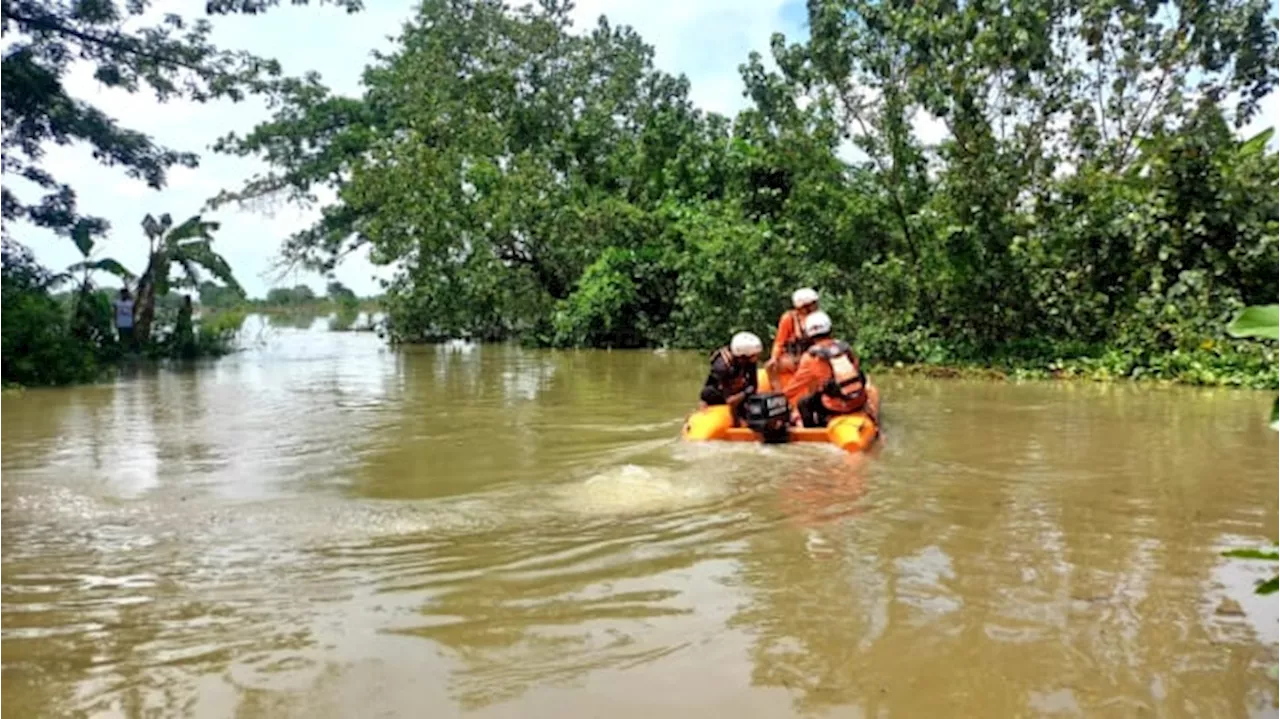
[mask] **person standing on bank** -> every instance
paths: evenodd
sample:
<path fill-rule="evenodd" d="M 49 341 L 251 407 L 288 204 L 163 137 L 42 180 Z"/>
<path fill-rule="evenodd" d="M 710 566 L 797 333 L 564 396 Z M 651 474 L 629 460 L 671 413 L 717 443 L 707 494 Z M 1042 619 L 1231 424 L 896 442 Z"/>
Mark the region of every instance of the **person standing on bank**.
<path fill-rule="evenodd" d="M 115 323 L 119 341 L 126 350 L 132 350 L 134 343 L 134 308 L 135 304 L 127 287 L 122 287 L 119 293 L 118 298 L 112 301 L 114 311 Z"/>

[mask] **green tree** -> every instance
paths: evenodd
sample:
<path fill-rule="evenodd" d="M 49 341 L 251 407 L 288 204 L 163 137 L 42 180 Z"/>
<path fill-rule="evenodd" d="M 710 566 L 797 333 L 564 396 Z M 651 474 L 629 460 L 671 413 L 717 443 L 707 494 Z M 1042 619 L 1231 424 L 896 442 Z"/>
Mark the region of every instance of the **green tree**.
<path fill-rule="evenodd" d="M 509 12 L 499 2 L 432 2 L 426 2 L 402 38 L 403 49 L 383 58 L 368 72 L 364 103 L 330 98 L 314 87 L 299 88 L 296 101 L 246 138 L 227 137 L 222 148 L 242 154 L 262 152 L 280 171 L 220 200 L 227 201 L 292 187 L 305 194 L 314 184 L 329 183 L 338 190 L 339 204 L 326 208 L 320 224 L 286 242 L 285 257 L 323 269 L 357 246 L 369 244 L 374 262 L 404 264 L 389 301 L 394 322 L 409 338 L 438 331 L 494 338 L 545 327 L 556 303 L 569 297 L 584 269 L 611 243 L 639 242 L 647 210 L 667 194 L 685 192 L 674 180 L 702 169 L 698 154 L 681 155 L 681 143 L 698 133 L 702 117 L 687 101 L 687 82 L 652 70 L 652 52 L 631 30 L 601 23 L 587 35 L 569 33 L 568 4 L 553 2 Z M 307 135 L 317 121 L 332 128 L 323 140 L 300 147 L 289 139 Z"/>
<path fill-rule="evenodd" d="M 333 329 L 348 330 L 355 322 L 359 313 L 359 300 L 355 292 L 338 281 L 334 280 L 327 283 L 326 295 L 336 306 L 336 316 L 329 326 Z"/>
<path fill-rule="evenodd" d="M 53 385 L 92 380 L 100 368 L 94 347 L 76 338 L 71 331 L 68 312 L 50 293 L 55 277 L 35 261 L 29 249 L 4 237 L 2 259 L 0 263 L 0 321 L 0 371 L 6 384 L 39 385 Z"/>
<path fill-rule="evenodd" d="M 400 269 L 385 289 L 390 337 L 398 341 L 511 337 L 566 346 L 717 345 L 736 329 L 771 329 L 796 286 L 818 286 L 840 332 L 872 360 L 999 363 L 1014 368 L 1275 386 L 1275 349 L 1225 337 L 1221 329 L 1234 311 L 1276 296 L 1277 162 L 1267 134 L 1241 142 L 1235 134 L 1275 85 L 1276 23 L 1265 3 L 1236 0 L 1137 6 L 1110 0 L 1024 0 L 971 4 L 816 0 L 809 4 L 809 34 L 799 42 L 772 39 L 773 71 L 754 53 L 739 68 L 750 105 L 732 119 L 700 112 L 688 99 L 688 82 L 653 69 L 651 51 L 633 31 L 601 21 L 587 32 L 572 32 L 566 5 L 552 0 L 513 11 L 495 0 L 427 0 L 390 51 L 368 67 L 360 97 L 335 97 L 311 77 L 290 84 L 273 118 L 242 137 L 223 137 L 219 151 L 263 157 L 271 171 L 215 198 L 215 205 L 273 195 L 308 204 L 322 187 L 336 194 L 316 225 L 286 240 L 282 259 L 326 272 L 357 247 Z M 920 118 L 934 118 L 943 139 L 927 145 L 912 130 Z M 854 161 L 841 159 L 848 143 L 858 151 Z"/>
<path fill-rule="evenodd" d="M 339 281 L 333 280 L 328 283 L 326 287 L 326 296 L 332 301 L 338 304 L 354 303 L 358 301 L 356 293 Z"/>
<path fill-rule="evenodd" d="M 106 291 L 99 290 L 87 282 L 83 282 L 76 290 L 71 305 L 71 334 L 94 349 L 101 349 L 115 344 L 115 314 L 110 295 Z"/>
<path fill-rule="evenodd" d="M 100 272 L 106 272 L 119 278 L 127 286 L 135 276 L 117 260 L 110 258 L 93 258 L 95 242 L 81 223 L 71 235 L 84 259 L 69 266 L 67 270 L 52 277 L 52 286 L 68 281 L 77 281 L 71 304 L 71 331 L 74 336 L 92 347 L 99 348 L 114 343 L 114 322 L 110 301 L 99 292 L 93 281 L 93 274 Z"/>
<path fill-rule="evenodd" d="M 100 84 L 132 93 L 149 90 L 161 101 L 179 98 L 203 102 L 222 98 L 238 101 L 250 93 L 274 93 L 281 85 L 279 64 L 244 52 L 220 50 L 210 42 L 211 25 L 207 18 L 188 19 L 169 13 L 156 25 L 128 27 L 148 10 L 149 2 L 94 0 L 51 2 L 44 0 L 5 0 L 0 6 L 0 27 L 7 45 L 0 67 L 0 97 L 3 107 L 3 172 L 2 211 L 6 226 L 14 220 L 24 220 L 64 236 L 101 237 L 109 227 L 102 218 L 80 216 L 72 183 L 45 170 L 41 163 L 47 144 L 87 143 L 98 161 L 115 167 L 157 189 L 164 186 L 166 174 L 173 166 L 196 167 L 196 154 L 164 147 L 145 134 L 125 127 L 93 104 L 69 95 L 62 81 L 75 63 L 87 63 Z M 208 14 L 259 13 L 278 4 L 279 0 L 212 0 L 204 4 Z M 12 185 L 18 178 L 36 187 L 41 195 L 37 202 L 24 202 Z M 360 0 L 335 0 L 351 13 L 361 8 Z"/>
<path fill-rule="evenodd" d="M 170 215 L 165 213 L 158 219 L 149 214 L 143 218 L 142 227 L 149 243 L 148 262 L 145 270 L 140 277 L 137 285 L 135 332 L 139 343 L 150 342 L 158 295 L 167 295 L 172 286 L 198 288 L 204 270 L 238 293 L 242 291 L 225 259 L 212 249 L 213 234 L 220 225 L 215 222 L 204 221 L 200 215 L 195 215 L 175 227 Z M 183 273 L 177 282 L 171 282 L 171 271 L 176 264 Z"/>
<path fill-rule="evenodd" d="M 1054 253 L 1102 241 L 1100 237 L 1038 237 L 1061 208 L 1079 204 L 1075 197 L 1060 195 L 1054 174 L 1074 164 L 1081 182 L 1106 180 L 1132 170 L 1144 141 L 1198 134 L 1194 110 L 1205 97 L 1236 128 L 1256 116 L 1259 100 L 1275 87 L 1276 30 L 1267 3 L 1247 0 L 1141 5 L 1104 0 L 1073 1 L 1027 0 L 957 5 L 949 2 L 881 3 L 864 0 L 825 0 L 810 4 L 811 42 L 779 57 L 779 64 L 838 101 L 848 134 L 871 159 L 889 197 L 912 263 L 931 274 L 945 272 L 956 280 L 930 289 L 936 320 L 945 315 L 953 338 L 993 348 L 1021 327 L 1052 331 L 1060 315 L 1048 315 L 1033 282 L 1025 281 L 1024 247 L 1044 241 Z M 910 132 L 911 118 L 935 116 L 948 130 L 944 142 L 926 153 Z M 1114 278 L 1109 266 L 1084 263 L 1083 268 L 1103 274 L 1090 284 L 1101 285 Z M 925 177 L 923 158 L 932 153 L 941 166 L 934 180 Z"/>
<path fill-rule="evenodd" d="M 314 303 L 317 299 L 314 292 L 308 285 L 297 285 L 291 288 L 273 288 L 266 294 L 266 304 L 276 306 L 296 306 Z"/>
<path fill-rule="evenodd" d="M 212 281 L 206 280 L 199 283 L 198 290 L 199 301 L 202 306 L 213 309 L 229 309 L 239 306 L 245 299 L 243 291 L 229 286 L 219 284 Z"/>

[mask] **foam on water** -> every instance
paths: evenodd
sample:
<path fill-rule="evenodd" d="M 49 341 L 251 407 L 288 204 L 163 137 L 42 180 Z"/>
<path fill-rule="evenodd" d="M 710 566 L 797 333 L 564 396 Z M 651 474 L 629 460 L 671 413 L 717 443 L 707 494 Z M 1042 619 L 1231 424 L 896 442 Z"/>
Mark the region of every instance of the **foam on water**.
<path fill-rule="evenodd" d="M 561 489 L 558 505 L 570 511 L 591 514 L 641 513 L 665 510 L 705 503 L 727 495 L 733 490 L 725 477 L 710 473 L 697 473 L 628 464 L 624 464 L 595 474 L 583 481 L 573 483 Z"/>

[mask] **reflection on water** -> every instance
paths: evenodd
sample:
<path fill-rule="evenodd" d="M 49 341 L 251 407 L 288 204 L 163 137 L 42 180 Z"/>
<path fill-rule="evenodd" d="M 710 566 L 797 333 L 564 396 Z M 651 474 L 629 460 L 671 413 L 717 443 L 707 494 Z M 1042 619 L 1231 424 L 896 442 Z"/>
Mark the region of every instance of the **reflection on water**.
<path fill-rule="evenodd" d="M 1247 592 L 1271 567 L 1219 557 L 1221 548 L 1269 543 L 1276 537 L 1276 440 L 1259 420 L 1268 397 L 1250 393 L 1065 384 L 998 385 L 884 378 L 889 438 L 869 457 L 849 458 L 827 447 L 684 445 L 674 439 L 701 381 L 703 357 L 697 353 L 545 352 L 459 343 L 392 351 L 372 335 L 257 324 L 246 352 L 194 369 L 141 374 L 104 386 L 28 392 L 3 399 L 3 683 L 5 716 L 591 716 L 820 715 L 863 716 L 1275 716 L 1276 605 Z"/>

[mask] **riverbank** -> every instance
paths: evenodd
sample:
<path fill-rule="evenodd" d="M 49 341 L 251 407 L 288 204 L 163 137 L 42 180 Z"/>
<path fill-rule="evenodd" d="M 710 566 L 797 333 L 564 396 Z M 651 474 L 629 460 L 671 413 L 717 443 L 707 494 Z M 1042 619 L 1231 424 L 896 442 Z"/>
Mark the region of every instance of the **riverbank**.
<path fill-rule="evenodd" d="M 1031 352 L 974 360 L 947 358 L 931 361 L 884 360 L 876 357 L 876 351 L 885 352 L 888 348 L 873 339 L 872 352 L 855 339 L 854 344 L 862 352 L 867 369 L 872 373 L 937 378 L 967 378 L 997 381 L 1026 380 L 1113 382 L 1130 382 L 1275 390 L 1280 387 L 1280 375 L 1276 370 L 1279 357 L 1274 344 L 1230 338 L 1203 341 L 1200 346 L 1190 351 L 1176 350 L 1158 353 L 1113 349 L 1095 350 L 1090 356 L 1053 355 L 1041 350 L 1039 356 Z M 375 316 L 380 317 L 381 303 L 365 299 L 354 305 L 322 300 L 291 305 L 269 305 L 247 301 L 224 307 L 200 307 L 195 327 L 202 357 L 215 357 L 234 351 L 236 344 L 243 341 L 241 330 L 246 317 L 260 315 L 268 325 L 307 330 L 320 318 L 331 318 L 328 329 L 337 332 L 376 332 L 383 336 Z M 110 374 L 119 362 L 102 360 L 96 373 L 81 374 L 70 382 L 55 382 L 50 384 L 92 383 Z M 147 350 L 145 359 L 160 363 L 173 352 L 162 342 Z M 438 337 L 430 342 L 405 344 L 435 344 L 453 341 Z M 946 353 L 936 349 L 928 354 L 943 357 Z M 110 330 L 103 330 L 104 337 L 109 340 Z M 681 350 L 706 353 L 706 349 Z M 7 382 L 6 387 L 22 386 Z"/>
<path fill-rule="evenodd" d="M 1216 355 L 1208 352 L 1170 353 L 1148 363 L 1140 363 L 1122 354 L 1099 358 L 1051 359 L 1032 361 L 979 363 L 975 362 L 923 363 L 868 361 L 865 366 L 873 374 L 888 374 L 942 379 L 948 378 L 983 379 L 998 381 L 1054 381 L 1131 382 L 1153 385 L 1177 385 L 1275 390 L 1280 388 L 1280 378 L 1276 370 L 1276 353 L 1272 351 L 1254 354 Z"/>

